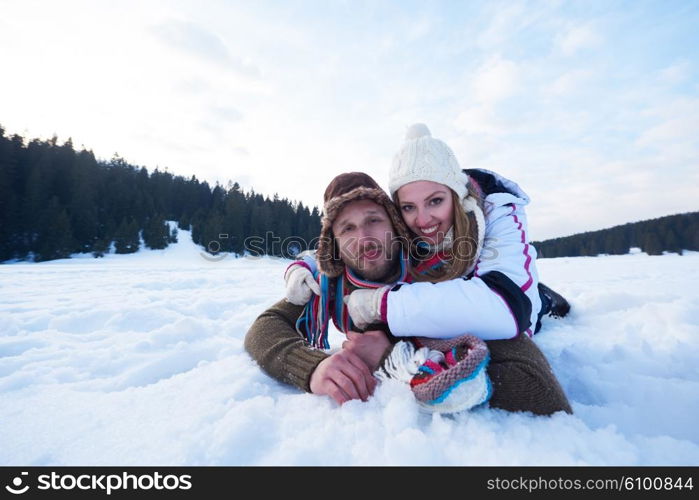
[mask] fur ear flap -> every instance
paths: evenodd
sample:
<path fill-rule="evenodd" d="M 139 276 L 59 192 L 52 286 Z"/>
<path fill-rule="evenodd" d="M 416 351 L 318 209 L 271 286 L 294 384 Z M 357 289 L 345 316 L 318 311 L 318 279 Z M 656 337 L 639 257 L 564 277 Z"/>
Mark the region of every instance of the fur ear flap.
<path fill-rule="evenodd" d="M 318 264 L 319 270 L 330 278 L 336 278 L 343 274 L 345 267 L 345 265 L 340 256 L 333 236 L 326 238 L 321 237 L 321 238 L 316 255 L 316 259 Z"/>
<path fill-rule="evenodd" d="M 316 259 L 318 264 L 319 270 L 330 278 L 335 278 L 341 275 L 344 270 L 344 264 L 340 257 L 332 230 L 332 223 L 330 219 L 324 215 L 322 222 L 321 234 L 316 255 Z"/>

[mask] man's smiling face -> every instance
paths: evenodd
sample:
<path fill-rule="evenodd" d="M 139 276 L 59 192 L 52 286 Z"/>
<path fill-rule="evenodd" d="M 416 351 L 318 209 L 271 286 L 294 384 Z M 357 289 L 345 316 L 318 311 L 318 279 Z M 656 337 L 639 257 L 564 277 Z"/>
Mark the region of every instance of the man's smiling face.
<path fill-rule="evenodd" d="M 332 226 L 333 233 L 340 252 L 340 256 L 344 263 L 364 278 L 373 281 L 380 281 L 391 272 L 399 255 L 398 248 L 398 242 L 393 241 L 393 227 L 384 207 L 370 200 L 359 200 L 347 204 L 336 218 Z"/>

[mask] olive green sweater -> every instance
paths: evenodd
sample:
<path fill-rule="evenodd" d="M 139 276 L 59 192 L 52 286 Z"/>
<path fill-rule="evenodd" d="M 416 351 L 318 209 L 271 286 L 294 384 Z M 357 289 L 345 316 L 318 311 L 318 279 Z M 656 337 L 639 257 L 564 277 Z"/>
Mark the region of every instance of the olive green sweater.
<path fill-rule="evenodd" d="M 572 412 L 569 402 L 543 354 L 527 335 L 522 334 L 514 339 L 487 341 L 490 354 L 490 362 L 487 371 L 493 387 L 493 393 L 489 403 L 490 407 L 511 411 L 528 411 L 540 415 L 549 415 L 558 411 Z M 317 365 L 328 356 L 324 351 L 313 348 L 295 329 L 296 321 L 303 311 L 303 306 L 297 306 L 281 300 L 261 314 L 252 325 L 245 338 L 245 348 L 265 372 L 275 379 L 310 392 L 310 378 Z"/>
<path fill-rule="evenodd" d="M 310 392 L 310 378 L 317 365 L 328 356 L 324 351 L 314 348 L 296 331 L 295 326 L 297 320 L 303 312 L 304 307 L 292 304 L 283 299 L 262 313 L 252 325 L 245 338 L 245 348 L 253 358 L 267 374 L 276 379 L 285 383 L 293 385 L 305 391 Z"/>

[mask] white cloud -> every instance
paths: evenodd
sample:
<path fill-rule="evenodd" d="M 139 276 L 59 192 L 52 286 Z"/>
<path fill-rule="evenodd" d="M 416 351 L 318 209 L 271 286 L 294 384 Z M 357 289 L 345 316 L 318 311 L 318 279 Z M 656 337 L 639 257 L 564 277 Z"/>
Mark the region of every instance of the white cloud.
<path fill-rule="evenodd" d="M 493 55 L 488 58 L 470 74 L 466 75 L 464 79 L 469 89 L 463 99 L 464 109 L 457 114 L 452 123 L 457 130 L 466 134 L 482 134 L 499 135 L 506 132 L 507 124 L 498 114 L 498 106 L 504 100 L 518 93 L 521 89 L 522 82 L 518 66 L 515 62 L 503 58 L 499 55 Z"/>
<path fill-rule="evenodd" d="M 475 134 L 500 135 L 505 133 L 502 122 L 498 120 L 496 113 L 492 107 L 483 104 L 471 107 L 459 113 L 453 121 L 453 125 L 461 132 L 467 134 Z"/>
<path fill-rule="evenodd" d="M 477 46 L 486 51 L 502 50 L 511 41 L 515 39 L 529 28 L 543 22 L 552 16 L 552 12 L 556 7 L 557 1 L 549 2 L 531 2 L 521 1 L 517 2 L 507 1 L 498 2 L 494 1 L 484 2 L 483 19 L 475 18 L 477 23 L 484 22 L 484 27 L 479 33 L 476 39 Z"/>
<path fill-rule="evenodd" d="M 411 24 L 407 28 L 407 38 L 412 41 L 422 39 L 431 34 L 434 28 L 434 21 L 430 18 L 426 16 L 418 16 L 416 20 Z"/>
<path fill-rule="evenodd" d="M 674 170 L 673 176 L 678 174 L 682 171 L 692 171 L 699 172 L 699 99 L 679 98 L 674 100 L 668 101 L 644 111 L 644 115 L 650 116 L 653 120 L 652 124 L 643 130 L 635 141 L 635 145 L 646 152 L 646 157 L 656 160 L 669 170 Z M 684 189 L 684 181 L 683 186 L 676 189 L 680 190 Z M 695 184 L 692 189 L 697 189 Z"/>
<path fill-rule="evenodd" d="M 513 2 L 506 4 L 499 4 L 486 28 L 479 34 L 477 41 L 480 47 L 487 50 L 500 47 L 518 28 L 525 16 L 525 11 L 522 3 Z"/>
<path fill-rule="evenodd" d="M 218 121 L 231 122 L 236 122 L 242 120 L 243 116 L 241 112 L 237 109 L 233 107 L 229 106 L 213 106 L 211 109 L 211 113 L 218 123 Z"/>
<path fill-rule="evenodd" d="M 602 37 L 591 25 L 584 25 L 571 27 L 564 33 L 557 36 L 555 40 L 557 49 L 565 56 L 570 56 L 581 50 L 598 47 L 603 42 Z"/>
<path fill-rule="evenodd" d="M 170 20 L 151 27 L 150 30 L 160 39 L 170 46 L 190 54 L 200 59 L 205 59 L 219 64 L 224 68 L 251 77 L 260 77 L 260 71 L 256 66 L 232 54 L 222 39 L 217 35 L 194 23 L 188 21 Z"/>
<path fill-rule="evenodd" d="M 547 87 L 548 92 L 559 96 L 573 93 L 587 83 L 593 77 L 593 72 L 589 70 L 579 69 L 575 69 L 564 73 L 555 79 L 554 82 Z"/>
<path fill-rule="evenodd" d="M 691 64 L 687 61 L 680 61 L 662 69 L 659 73 L 658 77 L 661 82 L 671 85 L 674 85 L 682 83 L 688 79 L 691 73 Z"/>
<path fill-rule="evenodd" d="M 514 94 L 517 90 L 520 84 L 518 67 L 516 63 L 510 60 L 504 59 L 500 55 L 495 55 L 486 60 L 476 71 L 472 81 L 472 94 L 476 102 L 494 104 Z"/>

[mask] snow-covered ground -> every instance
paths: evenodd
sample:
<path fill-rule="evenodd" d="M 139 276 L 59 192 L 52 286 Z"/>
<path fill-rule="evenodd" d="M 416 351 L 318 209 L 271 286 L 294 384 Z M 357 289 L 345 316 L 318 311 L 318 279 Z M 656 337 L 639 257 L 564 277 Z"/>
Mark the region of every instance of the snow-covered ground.
<path fill-rule="evenodd" d="M 288 262 L 274 258 L 206 260 L 185 231 L 180 231 L 180 243 L 164 250 L 95 259 L 88 257 L 42 263 L 18 263 L 0 266 L 0 465 L 357 464 L 563 465 L 568 464 L 699 464 L 699 313 L 699 254 L 652 257 L 641 254 L 613 257 L 538 260 L 541 279 L 570 298 L 575 310 L 564 320 L 548 319 L 535 340 L 544 351 L 571 400 L 575 414 L 538 417 L 483 408 L 451 418 L 420 413 L 407 386 L 384 384 L 368 402 L 350 402 L 340 408 L 329 399 L 299 392 L 265 376 L 243 350 L 243 337 L 256 316 L 283 295 L 282 273 Z M 340 334 L 333 334 L 332 343 L 339 347 Z"/>

